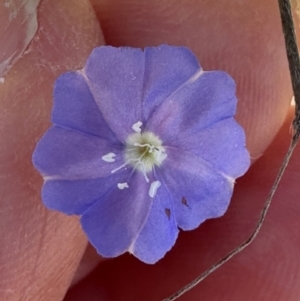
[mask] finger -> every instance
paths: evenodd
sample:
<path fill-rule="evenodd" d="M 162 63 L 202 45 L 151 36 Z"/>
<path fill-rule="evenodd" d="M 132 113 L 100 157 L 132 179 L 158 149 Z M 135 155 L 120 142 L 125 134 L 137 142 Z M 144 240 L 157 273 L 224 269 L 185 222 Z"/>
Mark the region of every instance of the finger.
<path fill-rule="evenodd" d="M 261 155 L 280 127 L 286 115 L 291 97 L 291 90 L 283 39 L 278 10 L 276 2 L 268 1 L 261 2 L 257 1 L 219 1 L 215 4 L 202 1 L 191 1 L 187 3 L 171 1 L 160 2 L 156 1 L 147 2 L 135 1 L 102 1 L 92 0 L 102 25 L 107 42 L 114 45 L 127 45 L 140 47 L 164 43 L 186 45 L 192 48 L 196 53 L 205 69 L 222 69 L 227 71 L 236 79 L 238 90 L 239 103 L 238 108 L 238 119 L 246 129 L 248 144 L 252 157 L 256 158 Z M 220 220 L 220 226 L 217 230 L 203 229 L 207 236 L 211 236 L 216 232 L 214 237 L 223 237 L 228 227 Z M 199 235 L 196 231 L 183 235 L 189 235 L 190 239 L 198 241 Z M 129 265 L 122 266 L 120 261 L 115 261 L 116 269 L 123 268 L 128 272 Z M 241 238 L 234 233 L 230 241 L 224 240 L 225 246 L 230 247 L 234 237 Z M 212 246 L 203 243 L 210 254 Z M 261 206 L 260 200 L 253 200 L 256 206 Z M 239 233 L 246 235 L 246 228 L 242 228 Z M 247 218 L 247 211 L 242 214 L 243 220 Z M 177 263 L 186 258 L 178 256 Z M 233 219 L 234 228 L 237 221 Z M 201 257 L 202 262 L 209 264 Z M 191 252 L 185 251 L 185 256 Z M 129 278 L 134 282 L 136 278 Z M 255 218 L 251 217 L 253 224 Z M 134 267 L 129 268 L 135 272 Z M 125 280 L 120 276 L 121 281 Z M 113 273 L 117 271 L 112 269 Z"/>
<path fill-rule="evenodd" d="M 107 43 L 114 45 L 125 45 L 139 47 L 163 44 L 185 45 L 191 48 L 196 54 L 205 70 L 218 69 L 227 71 L 237 82 L 237 94 L 239 99 L 237 119 L 246 129 L 249 150 L 254 158 L 259 157 L 272 140 L 283 122 L 287 112 L 292 95 L 289 75 L 277 2 L 272 0 L 262 1 L 257 0 L 253 1 L 224 0 L 216 1 L 181 1 L 169 0 L 165 1 L 111 0 L 91 0 L 99 18 Z"/>
<path fill-rule="evenodd" d="M 154 301 L 161 300 L 174 292 L 189 282 L 250 236 L 258 219 L 261 209 L 276 175 L 290 141 L 289 131 L 293 113 L 293 109 L 286 122 L 264 155 L 254 165 L 250 172 L 239 182 L 233 199 L 229 209 L 225 216 L 220 219 L 212 220 L 207 222 L 197 230 L 190 232 L 182 232 L 177 243 L 171 252 L 164 259 L 154 266 L 148 266 L 127 255 L 115 260 L 104 262 L 87 278 L 69 292 L 65 301 L 83 301 L 86 293 L 90 291 L 89 300 L 96 301 L 98 296 L 106 296 L 106 300 L 143 300 Z M 265 223 L 258 237 L 249 247 L 215 272 L 190 292 L 179 299 L 183 301 L 202 300 L 220 300 L 224 301 L 253 300 L 280 300 L 293 301 L 297 299 L 300 293 L 300 289 L 297 280 L 300 276 L 300 260 L 298 252 L 300 241 L 298 233 L 300 208 L 298 204 L 298 197 L 300 190 L 298 183 L 300 158 L 300 149 L 297 148 L 276 195 Z"/>
<path fill-rule="evenodd" d="M 41 203 L 40 194 L 42 179 L 32 166 L 31 155 L 36 143 L 43 133 L 50 125 L 50 116 L 52 104 L 52 89 L 55 78 L 64 71 L 82 67 L 92 48 L 103 42 L 98 22 L 88 1 L 62 0 L 40 1 L 37 10 L 38 28 L 25 52 L 19 47 L 23 47 L 22 40 L 28 38 L 28 32 L 34 23 L 27 24 L 27 18 L 32 18 L 34 1 L 28 1 L 19 7 L 14 1 L 0 7 L 0 16 L 8 16 L 7 21 L 14 20 L 13 13 L 26 31 L 17 31 L 18 26 L 7 26 L 7 36 L 16 38 L 7 39 L 5 43 L 18 42 L 8 47 L 2 43 L 0 48 L 14 50 L 20 54 L 11 63 L 13 64 L 0 85 L 0 133 L 1 137 L 0 152 L 0 249 L 0 300 L 61 300 L 63 297 L 86 246 L 86 239 L 81 230 L 76 217 L 67 217 L 61 214 L 47 210 Z"/>
<path fill-rule="evenodd" d="M 75 286 L 78 283 L 95 269 L 99 263 L 106 260 L 106 258 L 101 257 L 97 252 L 95 248 L 89 243 L 88 244 L 82 257 L 79 265 L 76 271 L 72 280 L 71 287 Z"/>

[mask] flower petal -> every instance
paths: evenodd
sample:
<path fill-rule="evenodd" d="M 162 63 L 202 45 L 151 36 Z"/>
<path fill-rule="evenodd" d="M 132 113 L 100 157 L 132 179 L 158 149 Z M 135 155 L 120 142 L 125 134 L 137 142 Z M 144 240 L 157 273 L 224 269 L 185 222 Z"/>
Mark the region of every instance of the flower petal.
<path fill-rule="evenodd" d="M 207 219 L 222 216 L 227 208 L 231 197 L 234 183 L 233 179 L 228 178 L 205 161 L 190 152 L 183 151 L 179 149 L 168 147 L 167 152 L 168 156 L 161 167 L 158 171 L 164 180 L 173 199 L 176 219 L 178 226 L 184 230 L 190 230 L 196 228 Z"/>
<path fill-rule="evenodd" d="M 244 174 L 250 165 L 250 159 L 249 154 L 245 146 L 245 133 L 239 124 L 232 118 L 228 118 L 218 122 L 203 130 L 195 133 L 189 130 L 181 133 L 174 144 L 179 148 L 192 152 L 206 161 L 230 177 L 236 178 Z"/>
<path fill-rule="evenodd" d="M 95 48 L 88 59 L 85 67 L 82 72 L 98 106 L 104 117 L 108 125 L 121 141 L 125 141 L 127 137 L 132 131 L 132 125 L 141 120 L 141 106 L 145 59 L 144 53 L 141 49 L 127 48 L 117 48 L 106 46 Z"/>
<path fill-rule="evenodd" d="M 236 109 L 235 84 L 231 77 L 224 72 L 220 71 L 205 72 L 201 71 L 187 81 L 163 102 L 151 116 L 146 126 L 146 131 L 151 131 L 159 135 L 165 145 L 175 142 L 180 134 L 188 129 L 194 132 L 202 130 L 210 126 L 220 120 L 234 116 Z"/>
<path fill-rule="evenodd" d="M 33 162 L 35 166 L 46 179 L 65 179 L 69 180 L 88 179 L 100 177 L 104 177 L 110 175 L 112 170 L 123 164 L 123 157 L 121 153 L 122 145 L 113 144 L 105 140 L 98 137 L 54 126 L 49 130 L 46 133 L 38 143 L 33 156 Z M 110 163 L 103 160 L 101 157 L 111 152 L 116 153 L 115 162 Z"/>
<path fill-rule="evenodd" d="M 175 213 L 173 209 L 172 200 L 164 185 L 159 187 L 159 188 L 153 202 L 148 218 L 131 251 L 134 255 L 144 262 L 153 264 L 163 257 L 167 251 L 169 251 L 175 243 L 179 232 L 177 226 L 175 218 Z"/>
<path fill-rule="evenodd" d="M 81 218 L 81 224 L 90 241 L 101 255 L 107 257 L 114 257 L 122 254 L 130 249 L 144 225 L 151 208 L 152 201 L 148 194 L 149 185 L 145 180 L 141 173 L 136 172 L 128 183 L 129 188 L 119 189 L 117 187 L 94 204 L 85 212 Z"/>
<path fill-rule="evenodd" d="M 52 122 L 56 125 L 66 128 L 77 130 L 86 133 L 98 136 L 112 141 L 116 141 L 116 137 L 106 123 L 99 109 L 96 104 L 83 76 L 78 72 L 67 72 L 60 76 L 55 82 L 54 95 L 54 105 L 52 113 Z"/>
<path fill-rule="evenodd" d="M 200 66 L 194 54 L 186 47 L 177 47 L 165 45 L 162 45 L 158 47 L 146 47 L 144 51 L 145 57 L 145 65 L 144 86 L 143 93 L 144 91 L 143 104 L 143 120 L 148 120 L 149 117 L 152 111 L 157 107 L 169 96 L 191 77 L 200 70 Z"/>
<path fill-rule="evenodd" d="M 97 201 L 112 189 L 116 188 L 118 183 L 129 177 L 128 171 L 123 170 L 109 176 L 110 177 L 82 180 L 49 180 L 45 181 L 42 191 L 42 199 L 45 206 L 50 209 L 57 210 L 66 214 L 73 214 L 82 215 L 91 205 Z"/>

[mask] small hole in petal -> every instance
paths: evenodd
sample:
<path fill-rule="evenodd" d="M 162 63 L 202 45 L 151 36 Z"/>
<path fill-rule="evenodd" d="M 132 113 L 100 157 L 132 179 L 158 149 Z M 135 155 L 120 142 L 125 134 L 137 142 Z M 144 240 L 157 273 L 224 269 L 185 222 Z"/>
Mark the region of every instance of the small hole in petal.
<path fill-rule="evenodd" d="M 165 209 L 165 212 L 168 218 L 170 219 L 171 213 L 170 209 L 166 208 L 168 209 Z"/>
<path fill-rule="evenodd" d="M 183 204 L 188 207 L 189 207 L 186 199 L 183 197 L 182 200 L 182 204 Z"/>

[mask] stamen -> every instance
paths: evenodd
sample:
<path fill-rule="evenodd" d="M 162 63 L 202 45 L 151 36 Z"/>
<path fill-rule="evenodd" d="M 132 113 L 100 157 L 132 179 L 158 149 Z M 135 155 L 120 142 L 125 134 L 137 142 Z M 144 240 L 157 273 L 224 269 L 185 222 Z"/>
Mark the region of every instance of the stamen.
<path fill-rule="evenodd" d="M 156 159 L 158 162 L 162 162 L 166 159 L 167 155 L 162 148 L 158 147 L 155 148 L 156 152 L 155 150 L 154 155 Z"/>
<path fill-rule="evenodd" d="M 149 179 L 145 170 L 144 169 L 143 167 L 142 172 L 146 182 L 149 183 Z"/>
<path fill-rule="evenodd" d="M 140 168 L 147 183 L 149 182 L 149 177 L 148 179 L 147 175 L 144 165 L 141 160 L 142 160 L 142 158 L 146 155 L 147 151 L 146 149 L 143 154 L 136 160 L 134 160 L 132 161 L 136 161 L 134 165 L 134 169 L 136 169 L 139 165 L 140 167 Z"/>
<path fill-rule="evenodd" d="M 112 152 L 109 153 L 101 157 L 103 161 L 110 163 L 115 162 L 115 158 L 116 154 Z"/>
<path fill-rule="evenodd" d="M 143 123 L 140 121 L 136 122 L 135 124 L 133 124 L 132 128 L 135 132 L 140 133 L 141 132 L 141 128 L 139 127 L 141 127 Z"/>
<path fill-rule="evenodd" d="M 117 185 L 120 190 L 123 190 L 125 188 L 129 188 L 128 183 L 126 182 L 122 183 L 118 183 Z"/>
<path fill-rule="evenodd" d="M 134 169 L 138 168 L 137 167 L 137 165 L 141 165 L 142 169 L 143 168 L 143 164 L 141 160 L 145 155 L 147 153 L 147 149 L 138 159 L 131 159 L 127 161 L 123 164 L 110 172 L 112 173 L 116 173 L 114 172 L 118 171 L 126 166 L 130 163 L 132 162 L 136 163 L 134 165 Z M 145 174 L 144 174 L 146 181 L 149 182 L 149 180 Z"/>
<path fill-rule="evenodd" d="M 161 185 L 161 182 L 159 181 L 155 181 L 151 183 L 149 191 L 149 196 L 152 198 L 154 198 L 156 194 L 158 189 Z"/>
<path fill-rule="evenodd" d="M 123 164 L 115 169 L 112 170 L 111 173 L 116 173 L 114 172 L 118 171 L 128 165 L 129 162 L 127 162 Z"/>

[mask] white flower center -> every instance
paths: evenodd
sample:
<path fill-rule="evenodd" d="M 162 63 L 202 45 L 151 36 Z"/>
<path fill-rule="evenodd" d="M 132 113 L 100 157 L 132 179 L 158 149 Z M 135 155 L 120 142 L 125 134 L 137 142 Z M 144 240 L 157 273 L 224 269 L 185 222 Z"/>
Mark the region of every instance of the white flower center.
<path fill-rule="evenodd" d="M 167 156 L 161 140 L 157 136 L 150 132 L 145 132 L 143 133 L 136 133 L 129 135 L 126 140 L 125 157 L 125 162 L 130 164 L 136 169 L 140 171 L 145 175 L 152 170 L 154 166 L 160 166 Z"/>
<path fill-rule="evenodd" d="M 156 135 L 151 132 L 142 132 L 141 127 L 143 123 L 139 121 L 133 125 L 132 128 L 135 132 L 127 137 L 125 142 L 124 159 L 125 163 L 110 172 L 114 173 L 124 168 L 128 165 L 130 165 L 136 170 L 141 171 L 146 181 L 149 182 L 149 177 L 148 179 L 147 173 L 151 172 L 155 166 L 160 166 L 167 157 L 167 155 L 160 139 Z M 150 186 L 148 192 L 150 197 L 154 198 L 158 190 L 161 185 L 161 181 L 153 181 Z M 111 152 L 102 156 L 102 160 L 108 163 L 113 163 L 115 161 L 116 154 Z M 128 182 L 122 183 L 117 183 L 117 187 L 121 190 L 129 187 Z"/>

